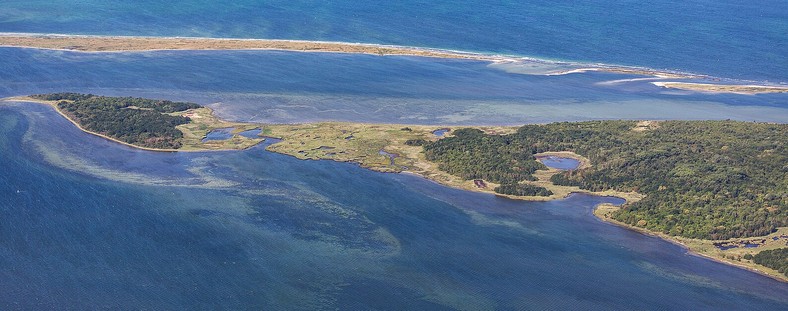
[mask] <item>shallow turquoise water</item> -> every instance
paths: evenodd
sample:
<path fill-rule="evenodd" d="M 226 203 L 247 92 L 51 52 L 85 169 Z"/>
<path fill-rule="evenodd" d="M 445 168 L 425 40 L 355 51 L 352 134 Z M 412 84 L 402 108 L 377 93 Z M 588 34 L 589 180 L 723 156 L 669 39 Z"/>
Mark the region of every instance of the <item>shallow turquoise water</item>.
<path fill-rule="evenodd" d="M 254 148 L 242 152 L 158 153 L 135 150 L 83 133 L 42 105 L 22 104 L 0 107 L 0 234 L 0 309 L 66 308 L 183 309 L 588 309 L 780 310 L 788 307 L 788 285 L 749 272 L 686 254 L 678 246 L 601 222 L 591 215 L 592 206 L 602 202 L 621 203 L 621 199 L 576 195 L 562 201 L 531 203 L 449 189 L 414 176 L 374 173 L 352 164 L 323 161 L 304 161 Z"/>
<path fill-rule="evenodd" d="M 399 1 L 342 0 L 338 1 L 275 1 L 242 0 L 234 2 L 194 0 L 164 1 L 75 0 L 57 1 L 34 0 L 14 1 L 0 1 L 0 31 L 93 34 L 262 38 L 275 38 L 380 43 L 505 53 L 564 60 L 598 62 L 680 70 L 731 78 L 788 82 L 788 6 L 781 0 L 751 2 L 732 0 L 670 1 L 502 1 L 492 2 L 480 0 L 450 1 L 403 0 Z"/>

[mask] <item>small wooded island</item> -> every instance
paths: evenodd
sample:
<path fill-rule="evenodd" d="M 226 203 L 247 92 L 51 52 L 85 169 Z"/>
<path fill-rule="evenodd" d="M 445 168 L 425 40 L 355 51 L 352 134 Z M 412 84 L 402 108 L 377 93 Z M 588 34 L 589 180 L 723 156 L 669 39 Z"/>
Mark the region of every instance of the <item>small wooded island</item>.
<path fill-rule="evenodd" d="M 731 121 L 602 121 L 568 122 L 512 127 L 470 127 L 453 130 L 444 127 L 326 122 L 322 123 L 277 125 L 228 122 L 214 117 L 210 109 L 193 103 L 125 97 L 111 97 L 70 93 L 58 93 L 6 99 L 50 104 L 64 116 L 87 132 L 130 145 L 156 151 L 244 149 L 263 141 L 264 136 L 280 138 L 281 142 L 268 146 L 269 150 L 305 159 L 325 159 L 354 162 L 378 171 L 415 173 L 449 186 L 531 200 L 560 199 L 574 191 L 623 197 L 628 201 L 623 207 L 600 206 L 594 214 L 604 219 L 681 243 L 694 252 L 786 280 L 788 275 L 788 185 L 788 125 Z M 580 160 L 581 166 L 572 170 L 551 169 L 539 162 L 536 156 L 554 154 Z M 213 130 L 232 128 L 231 138 L 205 142 L 204 137 Z M 252 129 L 260 129 L 259 137 L 246 137 L 237 134 Z M 441 136 L 432 133 L 439 129 Z"/>

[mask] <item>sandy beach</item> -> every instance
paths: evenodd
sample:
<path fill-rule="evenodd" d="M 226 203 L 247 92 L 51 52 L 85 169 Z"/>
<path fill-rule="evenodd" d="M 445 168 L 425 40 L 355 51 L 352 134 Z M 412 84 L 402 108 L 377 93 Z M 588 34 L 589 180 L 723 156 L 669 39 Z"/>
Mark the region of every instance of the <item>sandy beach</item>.
<path fill-rule="evenodd" d="M 361 43 L 295 40 L 218 38 L 178 37 L 109 36 L 17 33 L 0 33 L 0 46 L 86 52 L 128 52 L 170 50 L 267 50 L 361 54 L 383 56 L 412 56 L 436 58 L 473 60 L 494 63 L 514 63 L 527 61 L 553 63 L 553 61 L 514 56 L 477 53 L 438 49 L 415 47 Z M 545 75 L 556 75 L 579 74 L 589 72 L 603 72 L 646 76 L 658 79 L 698 79 L 711 78 L 701 75 L 686 73 L 665 71 L 645 68 L 610 65 L 554 62 L 578 67 L 577 68 L 546 73 Z M 775 93 L 788 92 L 788 87 L 765 85 L 732 85 L 657 81 L 652 84 L 662 87 L 701 92 L 746 94 Z"/>
<path fill-rule="evenodd" d="M 373 44 L 320 41 L 261 39 L 205 38 L 185 37 L 149 37 L 127 36 L 104 36 L 41 34 L 0 33 L 0 46 L 13 47 L 21 47 L 89 52 L 117 52 L 140 51 L 169 50 L 275 50 L 313 52 L 326 52 L 380 55 L 405 55 L 426 57 L 491 61 L 499 61 L 505 58 L 498 56 L 444 50 Z"/>

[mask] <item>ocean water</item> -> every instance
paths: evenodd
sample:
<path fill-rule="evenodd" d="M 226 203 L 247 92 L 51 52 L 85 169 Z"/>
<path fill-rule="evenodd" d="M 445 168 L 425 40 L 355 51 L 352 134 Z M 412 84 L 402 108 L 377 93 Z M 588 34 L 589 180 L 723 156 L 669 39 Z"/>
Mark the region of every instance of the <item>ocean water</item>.
<path fill-rule="evenodd" d="M 263 145 L 239 152 L 161 153 L 136 150 L 85 134 L 43 105 L 2 102 L 0 114 L 0 309 L 286 309 L 290 310 L 349 309 L 505 310 L 509 309 L 776 310 L 788 309 L 788 285 L 753 273 L 690 255 L 677 245 L 598 221 L 591 212 L 598 203 L 622 204 L 622 199 L 581 195 L 546 203 L 523 202 L 447 188 L 414 176 L 371 172 L 349 163 L 304 161 L 265 151 Z M 705 94 L 659 88 L 638 76 L 604 73 L 544 76 L 554 65 L 537 62 L 491 64 L 477 61 L 321 53 L 258 51 L 169 51 L 126 53 L 86 53 L 0 47 L 0 97 L 66 91 L 193 101 L 210 106 L 223 118 L 239 121 L 286 123 L 334 120 L 341 121 L 456 125 L 529 123 L 605 119 L 729 119 L 788 123 L 786 94 L 759 95 Z M 519 55 L 559 60 L 641 66 L 706 74 L 739 81 L 788 83 L 788 5 L 770 0 L 754 4 L 735 1 L 584 2 L 490 1 L 232 1 L 0 1 L 0 32 L 306 39 L 393 44 Z"/>
<path fill-rule="evenodd" d="M 414 176 L 376 173 L 351 164 L 326 161 L 304 161 L 266 151 L 260 146 L 239 152 L 163 153 L 139 151 L 82 133 L 50 109 L 41 105 L 8 103 L 0 107 L 0 268 L 0 308 L 5 309 L 310 309 L 427 309 L 431 310 L 542 309 L 587 309 L 778 310 L 788 308 L 788 286 L 784 283 L 691 255 L 674 244 L 601 222 L 591 215 L 594 205 L 604 202 L 620 204 L 622 199 L 579 195 L 550 203 L 523 202 L 447 188 Z"/>
<path fill-rule="evenodd" d="M 0 1 L 0 32 L 21 32 L 122 35 L 275 38 L 378 43 L 512 54 L 552 59 L 640 66 L 693 72 L 729 78 L 788 83 L 788 6 L 781 0 L 750 2 L 733 0 L 667 1 L 518 1 L 434 1 L 410 0 L 381 2 L 368 0 L 314 1 L 263 1 L 241 0 L 230 3 L 219 1 L 157 1 L 79 0 L 51 1 L 35 0 L 13 1 Z"/>
<path fill-rule="evenodd" d="M 420 124 L 496 124 L 519 125 L 526 123 L 604 119 L 731 119 L 747 121 L 788 122 L 788 107 L 785 94 L 752 95 L 706 94 L 664 89 L 629 75 L 602 73 L 573 74 L 558 76 L 523 74 L 520 67 L 474 61 L 342 54 L 257 51 L 168 51 L 133 53 L 85 53 L 12 48 L 0 48 L 0 96 L 69 91 L 88 92 L 105 95 L 134 96 L 194 101 L 214 108 L 222 118 L 240 121 L 284 123 L 332 120 L 341 121 Z"/>

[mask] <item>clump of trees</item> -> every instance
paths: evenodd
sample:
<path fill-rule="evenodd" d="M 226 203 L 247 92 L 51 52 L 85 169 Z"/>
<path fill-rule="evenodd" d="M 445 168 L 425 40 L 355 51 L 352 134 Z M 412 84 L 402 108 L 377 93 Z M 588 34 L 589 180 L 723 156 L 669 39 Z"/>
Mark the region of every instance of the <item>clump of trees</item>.
<path fill-rule="evenodd" d="M 424 146 L 426 158 L 431 161 L 438 163 L 441 170 L 468 180 L 475 179 L 481 179 L 501 184 L 495 191 L 502 194 L 531 193 L 535 196 L 550 192 L 543 187 L 531 186 L 527 188 L 519 182 L 526 180 L 531 181 L 535 180 L 532 174 L 538 169 L 547 168 L 533 156 L 535 152 L 533 148 L 519 144 L 514 136 L 488 135 L 479 129 L 457 129 L 452 137 L 448 137 Z"/>
<path fill-rule="evenodd" d="M 505 184 L 495 188 L 494 191 L 498 193 L 505 194 L 523 196 L 549 196 L 553 194 L 553 192 L 543 187 L 526 184 Z"/>
<path fill-rule="evenodd" d="M 782 248 L 778 249 L 761 251 L 752 258 L 755 263 L 774 269 L 783 274 L 788 276 L 788 248 Z"/>
<path fill-rule="evenodd" d="M 409 146 L 422 146 L 428 143 L 428 141 L 424 139 L 410 139 L 405 141 L 405 144 Z"/>
<path fill-rule="evenodd" d="M 519 181 L 533 180 L 532 172 L 543 167 L 532 154 L 548 151 L 572 151 L 589 158 L 593 165 L 588 168 L 564 172 L 553 176 L 551 181 L 556 184 L 574 186 L 593 191 L 609 190 L 634 191 L 647 195 L 643 200 L 625 206 L 612 216 L 619 221 L 672 235 L 695 238 L 720 239 L 765 235 L 788 224 L 788 157 L 785 145 L 788 141 L 788 125 L 729 121 L 667 121 L 658 123 L 660 127 L 645 131 L 633 131 L 636 121 L 592 121 L 588 122 L 566 122 L 543 125 L 527 125 L 508 135 L 487 135 L 476 129 L 457 130 L 454 136 L 424 146 L 427 159 L 437 162 L 442 170 L 466 179 L 484 179 L 503 184 L 499 191 L 515 191 Z"/>
<path fill-rule="evenodd" d="M 175 126 L 188 123 L 189 119 L 182 116 L 175 116 L 167 114 L 202 107 L 197 104 L 191 103 L 128 97 L 113 97 L 97 96 L 89 94 L 65 93 L 34 95 L 35 98 L 60 101 L 57 105 L 60 110 L 84 128 L 134 145 L 151 148 L 176 149 L 182 146 L 181 140 L 183 133 Z"/>
<path fill-rule="evenodd" d="M 73 101 L 82 100 L 96 96 L 92 94 L 71 93 L 67 92 L 62 93 L 55 93 L 45 94 L 31 95 L 30 97 L 43 100 L 50 100 L 54 101 L 65 100 L 69 100 Z"/>

